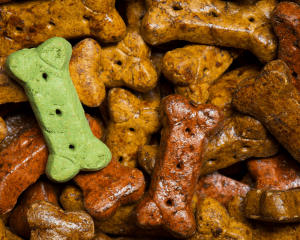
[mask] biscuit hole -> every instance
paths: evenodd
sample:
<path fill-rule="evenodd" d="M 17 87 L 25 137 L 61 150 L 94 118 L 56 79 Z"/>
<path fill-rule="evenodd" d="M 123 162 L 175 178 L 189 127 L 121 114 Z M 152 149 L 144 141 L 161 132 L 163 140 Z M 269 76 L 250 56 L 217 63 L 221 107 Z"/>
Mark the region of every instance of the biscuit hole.
<path fill-rule="evenodd" d="M 54 22 L 50 21 L 49 24 L 53 26 L 56 26 Z"/>
<path fill-rule="evenodd" d="M 298 74 L 295 72 L 293 72 L 292 75 L 293 77 L 297 78 Z"/>
<path fill-rule="evenodd" d="M 122 65 L 122 62 L 121 61 L 117 61 L 116 64 L 120 66 Z"/>
<path fill-rule="evenodd" d="M 212 11 L 211 13 L 210 11 L 210 15 L 214 17 L 218 17 L 218 14 L 216 12 Z"/>
<path fill-rule="evenodd" d="M 171 199 L 167 200 L 166 205 L 168 206 L 172 206 L 173 205 L 173 201 L 174 200 Z"/>
<path fill-rule="evenodd" d="M 178 11 L 182 10 L 182 7 L 179 5 L 174 5 L 173 8 L 174 11 Z"/>
<path fill-rule="evenodd" d="M 133 132 L 136 130 L 133 128 L 129 128 L 130 131 Z"/>
<path fill-rule="evenodd" d="M 185 131 L 186 132 L 190 134 L 191 132 L 190 128 L 186 128 Z"/>
<path fill-rule="evenodd" d="M 75 148 L 76 147 L 72 144 L 70 144 L 69 147 L 69 149 L 74 150 Z"/>
<path fill-rule="evenodd" d="M 181 169 L 182 167 L 182 163 L 178 163 L 176 166 L 177 169 Z"/>
<path fill-rule="evenodd" d="M 19 32 L 23 32 L 23 29 L 20 27 L 16 27 L 16 30 Z"/>
<path fill-rule="evenodd" d="M 86 15 L 84 15 L 83 18 L 84 20 L 89 21 L 90 21 L 90 17 Z"/>
<path fill-rule="evenodd" d="M 254 22 L 255 21 L 254 17 L 251 17 L 248 19 L 250 22 Z"/>
<path fill-rule="evenodd" d="M 48 76 L 47 73 L 43 73 L 42 76 L 46 81 Z"/>
<path fill-rule="evenodd" d="M 58 109 L 56 109 L 56 113 L 57 115 L 61 115 L 61 111 Z"/>
<path fill-rule="evenodd" d="M 118 160 L 120 163 L 123 162 L 123 157 L 121 156 Z"/>

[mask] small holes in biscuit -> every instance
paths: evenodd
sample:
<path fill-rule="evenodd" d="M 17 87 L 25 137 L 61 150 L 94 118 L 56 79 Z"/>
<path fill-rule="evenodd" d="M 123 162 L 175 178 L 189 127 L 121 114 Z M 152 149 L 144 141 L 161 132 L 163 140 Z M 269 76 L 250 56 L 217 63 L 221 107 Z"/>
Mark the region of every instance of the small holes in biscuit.
<path fill-rule="evenodd" d="M 23 29 L 20 27 L 16 27 L 16 31 L 21 32 L 23 32 Z"/>
<path fill-rule="evenodd" d="M 183 9 L 182 8 L 179 4 L 177 4 L 173 6 L 173 10 L 175 11 L 179 11 Z"/>
<path fill-rule="evenodd" d="M 173 201 L 174 200 L 170 199 L 166 201 L 166 205 L 168 206 L 172 206 L 173 205 Z"/>
<path fill-rule="evenodd" d="M 120 66 L 122 65 L 122 62 L 121 61 L 117 61 L 116 64 Z"/>
<path fill-rule="evenodd" d="M 177 169 L 181 169 L 182 167 L 182 163 L 178 163 L 176 166 Z"/>
<path fill-rule="evenodd" d="M 51 21 L 48 23 L 53 26 L 55 26 L 55 23 Z"/>
<path fill-rule="evenodd" d="M 186 128 L 185 131 L 186 132 L 190 134 L 191 132 L 190 128 Z"/>
<path fill-rule="evenodd" d="M 292 75 L 294 78 L 297 78 L 298 74 L 295 72 L 293 72 Z"/>
<path fill-rule="evenodd" d="M 48 76 L 47 73 L 43 73 L 42 76 L 46 81 Z"/>
<path fill-rule="evenodd" d="M 123 161 L 123 157 L 122 156 L 117 160 L 121 163 Z"/>
<path fill-rule="evenodd" d="M 248 19 L 250 22 L 254 22 L 255 21 L 254 17 L 251 17 Z"/>
<path fill-rule="evenodd" d="M 129 128 L 130 131 L 133 132 L 136 130 L 133 128 Z"/>
<path fill-rule="evenodd" d="M 72 144 L 70 144 L 69 147 L 69 149 L 74 150 L 75 148 L 76 147 Z"/>
<path fill-rule="evenodd" d="M 210 15 L 214 17 L 218 17 L 218 14 L 215 12 L 213 11 L 209 13 Z"/>
<path fill-rule="evenodd" d="M 83 18 L 84 20 L 89 21 L 90 21 L 90 17 L 86 15 L 84 15 Z"/>
<path fill-rule="evenodd" d="M 56 115 L 60 115 L 59 116 L 62 114 L 60 110 L 58 109 L 56 109 Z"/>

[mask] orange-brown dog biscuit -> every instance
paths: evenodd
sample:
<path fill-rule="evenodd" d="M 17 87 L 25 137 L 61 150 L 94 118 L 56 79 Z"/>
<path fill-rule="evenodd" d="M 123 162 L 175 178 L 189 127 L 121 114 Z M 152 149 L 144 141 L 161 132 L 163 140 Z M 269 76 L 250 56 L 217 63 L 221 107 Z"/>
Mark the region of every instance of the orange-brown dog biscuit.
<path fill-rule="evenodd" d="M 223 115 L 217 108 L 212 105 L 202 105 L 190 104 L 187 99 L 179 95 L 169 95 L 162 100 L 161 107 L 161 114 L 164 127 L 162 131 L 161 141 L 158 160 L 156 163 L 149 191 L 149 195 L 140 202 L 136 208 L 136 220 L 139 225 L 144 228 L 150 228 L 160 226 L 167 230 L 173 235 L 177 237 L 189 237 L 194 233 L 196 226 L 194 217 L 191 208 L 191 201 L 196 186 L 196 182 L 199 175 L 202 164 L 203 156 L 207 143 L 212 136 L 222 127 L 224 119 Z"/>
<path fill-rule="evenodd" d="M 85 207 L 84 206 L 84 198 L 82 190 L 77 187 L 70 184 L 66 185 L 61 194 L 60 198 L 60 202 L 64 210 L 71 211 L 86 211 Z"/>
<path fill-rule="evenodd" d="M 254 53 L 261 61 L 266 62 L 273 60 L 276 56 L 278 42 L 276 36 L 273 31 L 270 16 L 278 0 L 262 0 L 252 5 L 248 5 L 240 6 L 239 4 L 217 0 L 176 1 L 168 0 L 166 1 L 152 1 L 152 4 L 143 19 L 141 30 L 143 38 L 150 44 L 155 45 L 168 42 L 172 40 L 184 40 L 203 44 L 246 49 Z"/>
<path fill-rule="evenodd" d="M 29 208 L 27 215 L 28 222 L 31 229 L 31 240 L 42 240 L 61 239 L 84 240 L 90 240 L 94 235 L 94 224 L 92 218 L 85 212 L 79 211 L 69 212 L 65 212 L 58 207 L 48 202 L 44 201 L 38 201 Z"/>

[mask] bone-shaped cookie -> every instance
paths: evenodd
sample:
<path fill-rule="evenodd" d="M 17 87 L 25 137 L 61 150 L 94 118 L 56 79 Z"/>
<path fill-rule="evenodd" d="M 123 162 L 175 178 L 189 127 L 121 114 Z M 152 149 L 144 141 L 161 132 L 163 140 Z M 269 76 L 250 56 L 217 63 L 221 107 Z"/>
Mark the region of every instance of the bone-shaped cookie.
<path fill-rule="evenodd" d="M 114 158 L 124 166 L 133 167 L 137 166 L 138 149 L 142 146 L 149 143 L 152 134 L 159 131 L 161 125 L 158 114 L 159 114 L 160 96 L 159 89 L 155 88 L 147 93 L 142 94 L 143 100 L 140 99 L 128 91 L 120 88 L 114 88 L 109 91 L 108 96 L 108 106 L 109 114 L 111 118 L 107 125 L 107 133 L 105 143 L 109 148 Z"/>
<path fill-rule="evenodd" d="M 43 43 L 37 48 L 20 50 L 12 54 L 7 58 L 6 65 L 6 69 L 10 75 L 18 81 L 24 88 L 42 131 L 50 153 L 47 163 L 46 172 L 49 178 L 55 181 L 62 182 L 69 180 L 75 176 L 81 170 L 98 170 L 106 167 L 111 159 L 111 154 L 108 148 L 98 139 L 93 134 L 85 118 L 84 112 L 73 84 L 68 71 L 71 54 L 71 46 L 67 41 L 62 38 L 52 38 Z"/>
<path fill-rule="evenodd" d="M 194 233 L 196 226 L 194 217 L 191 208 L 191 200 L 195 190 L 196 184 L 202 164 L 204 151 L 208 141 L 223 125 L 224 117 L 222 113 L 213 105 L 202 105 L 190 104 L 187 99 L 179 95 L 169 95 L 162 100 L 161 107 L 161 113 L 164 129 L 163 127 L 159 153 L 159 157 L 153 173 L 148 196 L 139 203 L 135 211 L 136 220 L 140 227 L 147 228 L 161 226 L 177 237 L 189 237 Z"/>
<path fill-rule="evenodd" d="M 299 113 L 300 111 L 300 94 L 291 82 L 291 74 L 286 64 L 282 60 L 277 60 L 269 63 L 264 67 L 260 75 L 256 78 L 249 78 L 242 81 L 238 86 L 235 92 L 233 103 L 236 108 L 240 111 L 253 116 L 263 124 L 289 152 L 296 160 L 300 161 L 300 143 L 298 140 L 300 136 L 300 129 L 299 125 L 300 117 Z"/>
<path fill-rule="evenodd" d="M 1 14 L 0 29 L 0 57 L 6 57 L 11 53 L 25 47 L 36 46 L 50 38 L 58 36 L 68 39 L 87 37 L 92 37 L 100 41 L 109 42 L 117 42 L 124 38 L 126 31 L 125 23 L 124 22 L 114 7 L 116 1 L 112 0 L 99 0 L 95 1 L 91 0 L 68 0 L 64 1 L 56 0 L 53 1 L 44 0 L 38 1 L 13 2 L 2 4 L 0 10 Z"/>
<path fill-rule="evenodd" d="M 235 3 L 218 0 L 198 0 L 178 1 L 168 0 L 166 1 L 152 1 L 152 5 L 148 10 L 143 19 L 141 30 L 143 38 L 150 44 L 155 45 L 168 42 L 172 40 L 184 40 L 203 44 L 246 49 L 252 52 L 262 61 L 267 62 L 272 60 L 276 57 L 277 51 L 277 38 L 273 31 L 270 16 L 278 0 L 262 0 L 252 5 L 247 5 L 241 6 Z"/>
<path fill-rule="evenodd" d="M 94 173 L 80 173 L 73 179 L 80 187 L 83 191 L 84 197 L 84 205 L 90 215 L 94 218 L 102 221 L 111 217 L 121 205 L 128 204 L 138 201 L 143 195 L 145 188 L 145 182 L 143 174 L 138 169 L 125 167 L 123 166 L 113 158 L 107 167 Z"/>
<path fill-rule="evenodd" d="M 245 198 L 244 209 L 245 216 L 249 218 L 270 222 L 300 222 L 300 214 L 299 210 L 300 202 L 300 189 L 294 189 L 292 190 L 283 191 L 279 190 L 253 190 L 248 192 Z"/>
<path fill-rule="evenodd" d="M 255 184 L 255 188 L 258 189 L 284 190 L 286 190 L 300 187 L 300 164 L 296 161 L 287 153 L 283 153 L 269 158 L 253 159 L 247 161 L 248 170 L 252 177 L 256 180 Z"/>
<path fill-rule="evenodd" d="M 289 1 L 278 4 L 274 10 L 272 19 L 275 32 L 279 39 L 279 44 L 278 59 L 282 60 L 286 63 L 290 70 L 292 74 L 292 82 L 299 92 L 300 88 L 300 50 L 299 37 L 300 31 L 299 27 L 300 13 L 300 6 L 297 4 Z"/>
<path fill-rule="evenodd" d="M 57 206 L 45 201 L 37 201 L 36 203 L 32 204 L 28 211 L 27 216 L 28 223 L 31 230 L 31 240 L 40 240 L 63 239 L 86 240 L 90 240 L 94 235 L 94 224 L 92 218 L 86 212 L 80 211 L 69 212 L 65 212 Z"/>
<path fill-rule="evenodd" d="M 163 60 L 162 70 L 165 77 L 175 85 L 175 92 L 199 104 L 202 104 L 206 102 L 209 96 L 209 89 L 213 82 L 219 78 L 224 73 L 241 51 L 235 49 L 229 50 L 214 46 L 199 45 L 193 44 L 167 52 L 164 57 Z"/>

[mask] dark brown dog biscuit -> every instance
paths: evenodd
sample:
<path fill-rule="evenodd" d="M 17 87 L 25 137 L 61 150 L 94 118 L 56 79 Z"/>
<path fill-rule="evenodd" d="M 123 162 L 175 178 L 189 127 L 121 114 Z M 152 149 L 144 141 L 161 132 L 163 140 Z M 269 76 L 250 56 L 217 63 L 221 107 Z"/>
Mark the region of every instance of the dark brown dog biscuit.
<path fill-rule="evenodd" d="M 144 193 L 145 185 L 143 174 L 138 170 L 122 166 L 121 164 L 114 159 L 112 159 L 108 166 L 99 171 L 90 173 L 79 173 L 74 179 L 83 191 L 84 197 L 84 205 L 89 214 L 94 218 L 100 220 L 105 220 L 111 217 L 121 205 L 135 202 L 139 200 Z"/>
<path fill-rule="evenodd" d="M 31 229 L 31 240 L 47 240 L 56 239 L 89 240 L 94 236 L 94 224 L 92 219 L 86 212 L 80 211 L 69 212 L 65 212 L 58 207 L 48 202 L 44 201 L 37 201 L 36 203 L 32 204 L 28 211 L 27 216 L 28 222 Z"/>
<path fill-rule="evenodd" d="M 143 19 L 141 30 L 143 38 L 150 44 L 155 45 L 168 42 L 172 40 L 184 40 L 204 44 L 247 49 L 254 53 L 261 61 L 266 62 L 273 60 L 276 56 L 277 52 L 277 39 L 272 27 L 270 16 L 277 2 L 276 0 L 262 0 L 252 5 L 247 5 L 241 6 L 235 3 L 218 0 L 176 1 L 169 0 L 165 1 L 153 1 Z"/>
<path fill-rule="evenodd" d="M 215 199 L 225 207 L 227 207 L 228 201 L 234 196 L 240 195 L 242 196 L 246 196 L 246 194 L 251 188 L 247 185 L 240 182 L 227 177 L 217 172 L 215 172 L 199 178 L 196 189 L 199 193 L 206 197 L 209 197 Z"/>
<path fill-rule="evenodd" d="M 52 203 L 58 206 L 58 201 L 56 193 L 52 185 L 47 182 L 37 181 L 25 190 L 21 203 L 16 207 L 12 211 L 9 220 L 9 225 L 12 231 L 19 236 L 25 237 L 29 239 L 30 237 L 30 229 L 27 220 L 27 212 L 30 206 L 34 203 L 39 200 L 44 200 Z"/>
<path fill-rule="evenodd" d="M 290 70 L 292 75 L 292 82 L 299 92 L 300 88 L 300 52 L 299 35 L 300 31 L 299 27 L 300 13 L 300 7 L 298 4 L 290 2 L 283 2 L 277 5 L 274 10 L 272 19 L 275 32 L 279 39 L 279 48 L 278 59 L 282 60 L 286 63 Z"/>
<path fill-rule="evenodd" d="M 254 159 L 248 160 L 247 163 L 248 170 L 252 177 L 256 180 L 255 184 L 255 188 L 258 189 L 282 190 L 286 190 L 300 187 L 300 167 L 299 163 L 292 158 L 289 154 L 281 154 L 270 158 Z"/>
<path fill-rule="evenodd" d="M 194 233 L 196 225 L 195 221 L 191 208 L 191 201 L 196 185 L 196 181 L 199 175 L 202 164 L 204 151 L 208 141 L 223 125 L 224 117 L 222 113 L 215 107 L 211 105 L 202 105 L 190 104 L 187 99 L 179 95 L 169 95 L 162 100 L 161 107 L 161 114 L 164 127 L 162 131 L 162 134 L 158 161 L 156 163 L 150 186 L 149 195 L 140 202 L 136 208 L 136 220 L 139 225 L 144 228 L 148 228 L 161 226 L 175 236 L 180 237 L 189 237 Z"/>
<path fill-rule="evenodd" d="M 84 196 L 82 190 L 77 187 L 70 184 L 66 185 L 61 194 L 60 198 L 60 202 L 64 210 L 71 211 L 86 211 L 86 210 L 84 206 Z"/>
<path fill-rule="evenodd" d="M 264 67 L 260 75 L 256 78 L 248 78 L 241 82 L 236 89 L 233 102 L 235 107 L 240 111 L 253 116 L 264 125 L 289 152 L 296 160 L 300 161 L 300 144 L 299 140 L 300 136 L 300 129 L 299 125 L 300 117 L 299 113 L 300 111 L 300 94 L 291 82 L 291 74 L 286 64 L 282 60 L 277 60 L 271 62 Z"/>

